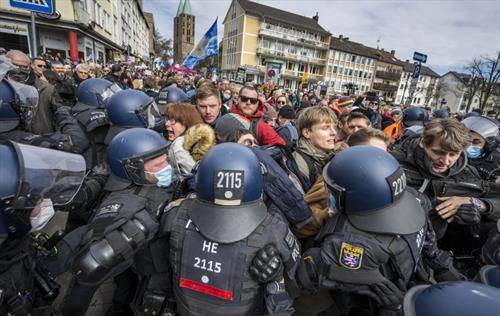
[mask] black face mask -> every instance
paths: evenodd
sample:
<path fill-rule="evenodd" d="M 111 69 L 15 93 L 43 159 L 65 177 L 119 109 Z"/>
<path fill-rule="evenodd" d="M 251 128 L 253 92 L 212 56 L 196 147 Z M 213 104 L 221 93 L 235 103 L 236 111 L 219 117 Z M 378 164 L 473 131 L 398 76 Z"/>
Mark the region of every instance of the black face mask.
<path fill-rule="evenodd" d="M 11 80 L 21 83 L 25 83 L 29 80 L 31 71 L 26 69 L 17 68 L 15 69 L 9 70 L 7 73 L 7 78 L 9 78 Z"/>

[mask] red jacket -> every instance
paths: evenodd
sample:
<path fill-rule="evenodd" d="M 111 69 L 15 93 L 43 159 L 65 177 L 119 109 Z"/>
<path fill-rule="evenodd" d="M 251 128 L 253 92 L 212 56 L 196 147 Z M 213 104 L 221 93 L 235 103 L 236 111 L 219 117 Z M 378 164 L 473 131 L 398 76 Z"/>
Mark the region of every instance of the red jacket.
<path fill-rule="evenodd" d="M 259 145 L 286 145 L 286 143 L 277 133 L 274 128 L 269 125 L 262 119 L 261 119 L 264 113 L 263 110 L 263 106 L 261 103 L 259 106 L 256 113 L 251 117 L 248 117 L 238 111 L 236 104 L 231 107 L 230 112 L 237 114 L 244 119 L 250 122 L 254 120 L 259 120 L 257 127 L 257 134 L 256 138 Z"/>

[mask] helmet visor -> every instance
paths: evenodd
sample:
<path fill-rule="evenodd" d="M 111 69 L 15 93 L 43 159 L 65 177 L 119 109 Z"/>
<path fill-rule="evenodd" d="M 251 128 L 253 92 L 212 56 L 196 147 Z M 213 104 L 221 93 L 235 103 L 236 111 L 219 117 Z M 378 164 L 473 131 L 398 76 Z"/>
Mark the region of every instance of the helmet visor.
<path fill-rule="evenodd" d="M 16 68 L 15 67 L 15 66 L 11 64 L 7 57 L 3 56 L 0 56 L 0 81 L 4 79 L 9 71 Z"/>
<path fill-rule="evenodd" d="M 107 102 L 109 98 L 118 92 L 122 90 L 117 84 L 113 84 L 107 88 L 99 94 L 99 100 L 103 105 Z"/>
<path fill-rule="evenodd" d="M 71 201 L 78 191 L 83 181 L 86 171 L 86 166 L 84 158 L 79 155 L 38 147 L 20 144 L 15 143 L 20 163 L 22 177 L 20 190 L 14 204 L 15 208 L 33 208 L 40 199 L 51 199 L 54 206 L 62 206 L 67 205 Z"/>
<path fill-rule="evenodd" d="M 31 124 L 36 113 L 38 104 L 39 96 L 37 89 L 32 86 L 27 85 L 10 80 L 9 82 L 14 90 L 16 95 L 14 107 L 15 107 L 17 112 L 21 119 L 21 121 L 25 130 L 30 131 Z"/>
<path fill-rule="evenodd" d="M 159 110 L 157 105 L 155 101 L 151 97 L 151 102 L 143 106 L 136 110 L 138 116 L 147 128 L 156 130 L 158 128 L 165 125 L 165 121 Z"/>

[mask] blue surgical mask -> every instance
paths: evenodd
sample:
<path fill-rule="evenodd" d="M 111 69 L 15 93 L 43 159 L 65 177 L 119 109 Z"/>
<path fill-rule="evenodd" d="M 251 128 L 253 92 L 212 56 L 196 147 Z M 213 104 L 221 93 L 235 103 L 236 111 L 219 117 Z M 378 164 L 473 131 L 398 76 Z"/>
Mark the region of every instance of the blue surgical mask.
<path fill-rule="evenodd" d="M 470 158 L 475 159 L 473 158 L 478 158 L 481 156 L 482 152 L 482 151 L 481 147 L 473 146 L 468 146 L 466 150 L 467 154 L 467 157 Z"/>
<path fill-rule="evenodd" d="M 156 185 L 159 187 L 167 187 L 171 185 L 172 179 L 172 172 L 173 170 L 171 165 L 167 165 L 166 167 L 154 173 L 154 175 L 158 181 L 157 181 Z"/>

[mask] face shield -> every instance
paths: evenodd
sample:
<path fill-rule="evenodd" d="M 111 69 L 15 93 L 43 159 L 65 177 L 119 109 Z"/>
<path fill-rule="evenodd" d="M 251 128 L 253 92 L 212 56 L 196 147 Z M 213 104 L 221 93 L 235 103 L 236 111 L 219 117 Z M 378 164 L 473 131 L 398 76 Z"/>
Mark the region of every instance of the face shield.
<path fill-rule="evenodd" d="M 16 67 L 12 64 L 8 58 L 4 56 L 0 56 L 0 81 L 4 79 L 9 71 L 15 69 Z"/>
<path fill-rule="evenodd" d="M 8 81 L 11 85 L 15 92 L 15 97 L 14 104 L 12 105 L 16 112 L 18 113 L 22 127 L 26 131 L 31 131 L 31 125 L 33 118 L 36 113 L 37 109 L 39 96 L 38 92 L 35 87 L 12 81 Z"/>
<path fill-rule="evenodd" d="M 142 106 L 135 111 L 137 115 L 143 123 L 148 129 L 153 129 L 161 133 L 165 130 L 165 119 L 161 114 L 155 101 L 151 97 L 151 102 L 147 104 Z"/>
<path fill-rule="evenodd" d="M 107 88 L 99 94 L 97 95 L 100 105 L 101 103 L 103 108 L 109 98 L 118 92 L 122 90 L 117 84 L 113 84 Z"/>
<path fill-rule="evenodd" d="M 328 200 L 329 212 L 333 213 L 337 213 L 342 212 L 345 205 L 345 196 L 346 190 L 342 187 L 337 184 L 334 183 L 330 184 L 326 182 L 325 183 L 328 194 Z"/>
<path fill-rule="evenodd" d="M 79 155 L 49 149 L 10 142 L 10 145 L 14 147 L 17 155 L 20 172 L 19 188 L 11 204 L 14 209 L 29 209 L 34 208 L 40 199 L 51 199 L 54 206 L 64 206 L 71 202 L 81 186 L 86 173 L 86 166 L 84 158 Z"/>

